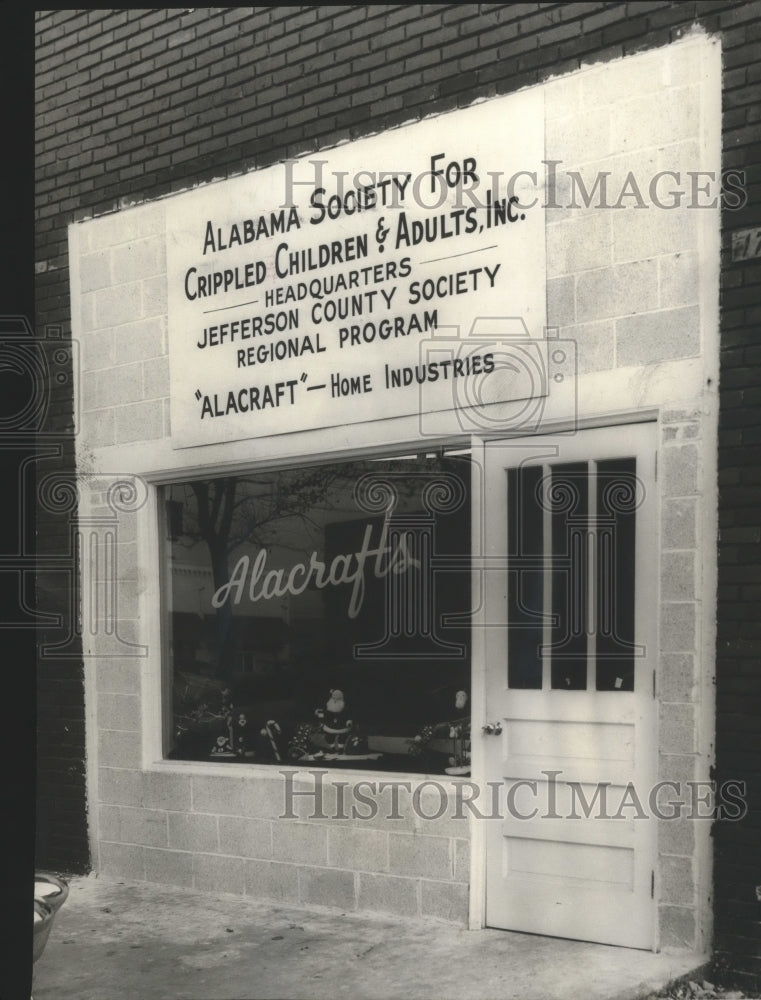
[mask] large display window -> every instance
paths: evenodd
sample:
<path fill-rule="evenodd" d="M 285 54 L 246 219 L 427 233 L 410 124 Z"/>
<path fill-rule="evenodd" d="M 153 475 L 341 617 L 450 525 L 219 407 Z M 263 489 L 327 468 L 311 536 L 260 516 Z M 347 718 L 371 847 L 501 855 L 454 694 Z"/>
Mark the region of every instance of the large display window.
<path fill-rule="evenodd" d="M 166 756 L 173 759 L 307 765 L 458 774 L 469 774 L 470 664 L 470 461 L 468 455 L 440 453 L 224 475 L 165 485 L 161 489 L 164 592 L 163 629 L 168 698 Z"/>

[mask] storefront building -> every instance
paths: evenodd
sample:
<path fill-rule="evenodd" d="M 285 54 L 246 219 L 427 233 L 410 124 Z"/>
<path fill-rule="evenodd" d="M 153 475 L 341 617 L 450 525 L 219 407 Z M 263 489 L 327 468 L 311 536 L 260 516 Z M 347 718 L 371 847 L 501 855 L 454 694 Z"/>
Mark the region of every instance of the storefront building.
<path fill-rule="evenodd" d="M 114 18 L 112 50 L 137 45 L 142 59 L 112 58 L 129 91 L 152 86 L 158 132 L 141 129 L 138 97 L 123 96 L 118 120 L 101 130 L 130 184 L 97 177 L 95 138 L 81 144 L 79 203 L 67 209 L 68 308 L 81 377 L 75 383 L 79 624 L 57 650 L 83 659 L 88 839 L 92 866 L 103 873 L 290 902 L 418 916 L 640 948 L 709 951 L 714 941 L 713 829 L 747 830 L 748 791 L 740 771 L 716 772 L 717 594 L 722 216 L 747 204 L 746 178 L 722 155 L 723 23 L 695 24 L 669 4 L 649 4 L 644 35 L 621 6 L 574 4 L 510 6 L 284 8 L 77 14 L 39 15 L 40 41 L 97 39 Z M 82 94 L 100 71 L 80 56 Z M 244 58 L 243 38 L 261 47 L 255 65 Z M 737 4 L 723 12 L 751 17 L 753 5 Z M 724 908 L 730 952 L 732 900 Z"/>

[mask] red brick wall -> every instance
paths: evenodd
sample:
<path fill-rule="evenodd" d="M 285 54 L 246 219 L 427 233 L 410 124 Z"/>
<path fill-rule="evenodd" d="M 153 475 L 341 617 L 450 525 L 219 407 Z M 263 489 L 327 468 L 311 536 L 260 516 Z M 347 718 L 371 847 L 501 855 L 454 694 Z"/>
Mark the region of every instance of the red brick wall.
<path fill-rule="evenodd" d="M 761 881 L 759 784 L 761 780 L 761 627 L 757 610 L 761 589 L 761 353 L 757 331 L 761 316 L 759 261 L 731 263 L 731 232 L 761 223 L 761 2 L 657 2 L 319 6 L 200 9 L 37 12 L 37 333 L 53 323 L 70 332 L 66 232 L 69 221 L 296 155 L 525 86 L 581 65 L 668 43 L 696 22 L 721 35 L 724 54 L 724 167 L 745 170 L 748 204 L 723 213 L 721 449 L 717 776 L 748 781 L 751 809 L 743 823 L 721 825 L 716 834 L 716 944 L 739 971 L 761 973 L 761 916 L 753 888 Z M 45 864 L 86 867 L 82 663 L 76 658 L 42 662 L 39 679 L 40 850 Z M 71 531 L 70 512 L 41 511 L 41 552 L 66 553 Z M 64 613 L 64 630 L 49 630 L 42 638 L 59 640 L 71 624 L 65 590 L 43 575 L 41 602 Z M 63 385 L 55 395 L 51 427 L 65 431 L 71 390 Z M 71 437 L 64 434 L 60 469 L 72 466 Z"/>

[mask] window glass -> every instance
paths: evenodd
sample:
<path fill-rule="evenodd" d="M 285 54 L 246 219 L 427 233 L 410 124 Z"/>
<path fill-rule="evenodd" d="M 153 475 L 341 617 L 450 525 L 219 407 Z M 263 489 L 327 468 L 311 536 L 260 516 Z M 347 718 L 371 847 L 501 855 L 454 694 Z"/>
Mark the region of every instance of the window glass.
<path fill-rule="evenodd" d="M 615 690 L 632 691 L 634 687 L 634 573 L 636 509 L 638 498 L 635 458 L 599 462 L 597 468 L 597 595 L 596 640 L 597 662 L 596 686 L 598 690 Z"/>
<path fill-rule="evenodd" d="M 432 455 L 266 471 L 176 483 L 162 488 L 164 563 L 164 646 L 172 698 L 168 757 L 178 759 L 314 764 L 387 770 L 468 773 L 470 702 L 470 465 L 467 457 Z"/>
<path fill-rule="evenodd" d="M 570 690 L 587 688 L 587 608 L 588 570 L 587 561 L 588 511 L 588 476 L 586 463 L 569 463 L 552 467 L 546 497 L 551 519 L 552 583 L 551 671 L 552 687 Z"/>
<path fill-rule="evenodd" d="M 508 685 L 512 688 L 542 689 L 542 669 L 541 650 L 543 639 L 544 552 L 542 506 L 539 501 L 538 493 L 541 484 L 542 470 L 539 466 L 508 469 L 508 579 L 507 583 L 508 605 Z"/>

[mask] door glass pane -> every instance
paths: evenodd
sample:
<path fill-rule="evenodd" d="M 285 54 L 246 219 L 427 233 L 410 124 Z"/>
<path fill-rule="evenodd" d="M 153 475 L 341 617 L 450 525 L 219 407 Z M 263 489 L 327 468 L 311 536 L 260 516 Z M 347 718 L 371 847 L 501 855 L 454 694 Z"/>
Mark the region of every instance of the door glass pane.
<path fill-rule="evenodd" d="M 507 589 L 508 611 L 508 686 L 512 688 L 529 688 L 540 689 L 542 685 L 542 663 L 541 656 L 543 609 L 543 513 L 539 498 L 542 469 L 536 466 L 508 470 L 508 572 Z"/>
<path fill-rule="evenodd" d="M 552 466 L 549 482 L 545 484 L 545 503 L 550 510 L 552 567 L 551 601 L 552 623 L 550 630 L 551 684 L 554 689 L 585 689 L 587 684 L 587 638 L 586 629 L 588 602 L 587 598 L 588 582 L 588 467 L 586 462 Z"/>
<path fill-rule="evenodd" d="M 508 546 L 507 599 L 508 621 L 508 686 L 512 688 L 542 688 L 542 654 L 550 660 L 551 688 L 559 690 L 582 690 L 587 688 L 587 663 L 594 665 L 596 690 L 634 690 L 634 573 L 636 509 L 639 499 L 634 457 L 596 462 L 565 463 L 543 468 L 537 466 L 508 470 Z M 543 632 L 545 590 L 548 594 L 548 628 Z"/>
<path fill-rule="evenodd" d="M 637 497 L 636 460 L 632 458 L 599 462 L 597 469 L 597 581 L 596 636 L 597 663 L 596 690 L 615 690 L 632 691 L 634 686 L 634 584 L 635 528 Z"/>

